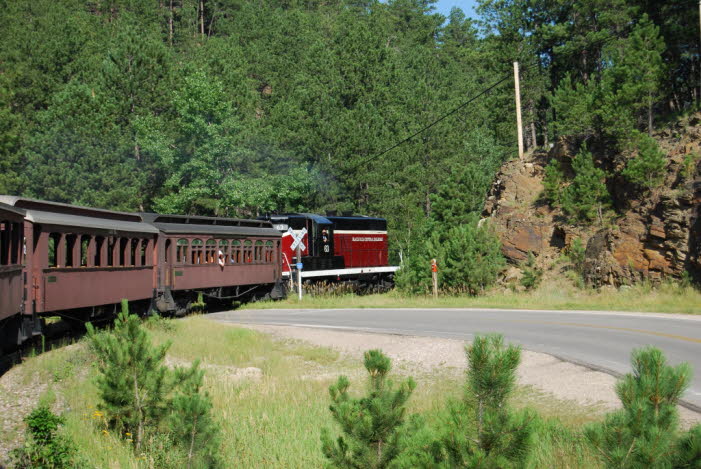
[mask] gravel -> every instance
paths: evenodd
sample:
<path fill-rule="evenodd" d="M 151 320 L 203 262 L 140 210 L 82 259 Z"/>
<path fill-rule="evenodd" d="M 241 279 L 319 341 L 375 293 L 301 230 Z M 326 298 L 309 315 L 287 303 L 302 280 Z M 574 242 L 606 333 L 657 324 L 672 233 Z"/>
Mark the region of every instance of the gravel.
<path fill-rule="evenodd" d="M 441 369 L 462 372 L 466 369 L 465 342 L 452 339 L 344 331 L 321 328 L 240 324 L 239 326 L 270 334 L 277 338 L 301 340 L 314 345 L 329 347 L 337 350 L 345 355 L 357 358 L 364 350 L 380 348 L 398 364 L 409 370 L 428 373 Z M 621 404 L 615 393 L 616 378 L 609 374 L 565 361 L 547 354 L 524 350 L 518 373 L 519 385 L 530 386 L 559 400 L 574 402 L 600 413 L 620 408 Z M 701 414 L 679 406 L 682 427 L 687 428 L 701 422 Z"/>

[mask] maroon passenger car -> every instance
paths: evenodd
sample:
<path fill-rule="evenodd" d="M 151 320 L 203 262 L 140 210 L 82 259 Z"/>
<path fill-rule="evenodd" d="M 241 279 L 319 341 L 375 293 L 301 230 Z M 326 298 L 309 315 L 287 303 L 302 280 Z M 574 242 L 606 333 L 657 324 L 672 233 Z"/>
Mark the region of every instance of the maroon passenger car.
<path fill-rule="evenodd" d="M 0 196 L 0 347 L 4 353 L 13 350 L 28 338 L 41 332 L 41 317 L 60 316 L 75 324 L 113 318 L 122 299 L 128 299 L 134 312 L 146 312 L 153 308 L 164 314 L 184 314 L 199 294 L 223 301 L 266 297 L 279 298 L 285 294 L 281 280 L 280 233 L 267 221 L 118 212 L 11 196 Z"/>
<path fill-rule="evenodd" d="M 22 338 L 17 336 L 21 330 L 23 304 L 23 297 L 24 293 L 22 279 L 24 259 L 23 252 L 24 226 L 25 212 L 0 202 L 0 347 L 4 348 L 6 344 L 15 342 Z"/>
<path fill-rule="evenodd" d="M 210 299 L 229 300 L 269 296 L 276 299 L 283 296 L 280 267 L 280 243 L 281 235 L 269 222 L 258 220 L 173 215 L 141 214 L 143 219 L 160 231 L 157 280 L 159 285 L 156 295 L 155 306 L 161 312 L 186 313 L 188 304 L 194 300 L 193 293 L 202 293 Z"/>

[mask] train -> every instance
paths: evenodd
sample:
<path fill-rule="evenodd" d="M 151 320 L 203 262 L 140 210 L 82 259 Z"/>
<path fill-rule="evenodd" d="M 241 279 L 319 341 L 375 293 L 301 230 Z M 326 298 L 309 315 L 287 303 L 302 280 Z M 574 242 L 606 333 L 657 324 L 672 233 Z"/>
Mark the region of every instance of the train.
<path fill-rule="evenodd" d="M 278 214 L 252 219 L 121 212 L 15 196 L 0 196 L 0 347 L 3 354 L 12 352 L 45 330 L 45 318 L 58 316 L 79 328 L 83 323 L 112 320 L 122 299 L 128 300 L 135 311 L 177 316 L 185 315 L 202 298 L 211 303 L 231 306 L 233 301 L 285 298 L 288 281 L 302 263 L 301 277 L 306 282 L 321 280 L 345 280 L 389 286 L 398 267 L 388 265 L 387 227 L 385 219 L 353 215 Z M 305 246 L 299 257 L 291 246 L 295 233 Z"/>

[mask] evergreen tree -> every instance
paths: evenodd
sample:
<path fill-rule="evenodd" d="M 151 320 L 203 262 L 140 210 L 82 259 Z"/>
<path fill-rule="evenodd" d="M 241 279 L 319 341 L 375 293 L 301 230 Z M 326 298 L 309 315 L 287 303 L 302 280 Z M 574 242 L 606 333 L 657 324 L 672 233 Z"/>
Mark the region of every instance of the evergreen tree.
<path fill-rule="evenodd" d="M 466 348 L 468 363 L 466 395 L 463 404 L 451 408 L 451 415 L 442 444 L 443 449 L 438 458 L 451 467 L 468 468 L 517 468 L 528 467 L 534 444 L 534 435 L 533 416 L 528 412 L 515 412 L 509 408 L 507 401 L 513 391 L 516 380 L 516 370 L 520 362 L 520 349 L 512 344 L 505 348 L 502 335 L 476 336 L 472 344 Z"/>
<path fill-rule="evenodd" d="M 562 196 L 562 207 L 565 213 L 574 220 L 590 222 L 596 218 L 603 223 L 603 210 L 609 203 L 609 195 L 604 181 L 605 177 L 605 172 L 595 166 L 592 154 L 584 146 L 572 161 L 574 176 L 571 182 L 564 190 Z"/>
<path fill-rule="evenodd" d="M 521 285 L 527 289 L 525 290 L 531 290 L 537 288 L 542 278 L 543 273 L 542 269 L 538 268 L 536 264 L 535 258 L 532 252 L 529 252 L 525 265 L 523 269 L 523 276 L 521 279 Z"/>
<path fill-rule="evenodd" d="M 329 390 L 332 402 L 330 410 L 335 421 L 340 425 L 343 434 L 335 442 L 326 428 L 322 432 L 322 451 L 332 467 L 341 468 L 358 468 L 377 469 L 389 467 L 401 452 L 400 439 L 410 428 L 405 421 L 406 404 L 416 386 L 415 382 L 410 378 L 395 387 L 392 381 L 387 376 L 391 368 L 391 360 L 379 350 L 371 350 L 364 353 L 364 365 L 369 374 L 368 394 L 361 398 L 352 398 L 348 392 L 350 383 L 347 377 L 341 376 Z"/>
<path fill-rule="evenodd" d="M 192 467 L 206 467 L 210 468 L 219 467 L 220 461 L 218 453 L 220 440 L 219 427 L 212 417 L 211 412 L 212 404 L 209 395 L 202 390 L 204 373 L 199 367 L 199 361 L 195 361 L 189 369 L 179 368 L 175 370 L 175 380 L 178 384 L 176 392 L 171 401 L 171 413 L 169 417 L 169 427 L 176 440 L 186 451 L 188 469 Z"/>
<path fill-rule="evenodd" d="M 604 422 L 587 427 L 585 433 L 589 441 L 597 451 L 606 467 L 629 469 L 658 468 L 685 468 L 698 467 L 701 444 L 701 427 L 694 428 L 680 439 L 677 434 L 678 426 L 677 402 L 691 381 L 691 370 L 688 364 L 681 364 L 675 367 L 668 365 L 663 353 L 659 349 L 648 347 L 633 351 L 632 358 L 633 371 L 617 383 L 616 392 L 622 403 L 623 409 L 607 415 Z"/>
<path fill-rule="evenodd" d="M 140 450 L 147 433 L 155 428 L 167 413 L 167 369 L 162 362 L 170 344 L 154 347 L 147 332 L 141 325 L 138 316 L 128 314 L 128 302 L 123 299 L 121 312 L 115 321 L 113 333 L 98 333 L 91 324 L 87 324 L 88 333 L 91 348 L 97 356 L 101 372 L 97 379 L 97 384 L 101 405 L 111 426 L 117 430 L 133 433 L 136 452 Z"/>
<path fill-rule="evenodd" d="M 544 194 L 548 201 L 555 206 L 560 206 L 562 201 L 562 185 L 565 178 L 561 163 L 556 159 L 552 159 L 545 168 L 545 174 L 543 180 Z"/>
<path fill-rule="evenodd" d="M 472 295 L 477 295 L 496 282 L 497 274 L 505 267 L 505 260 L 501 252 L 501 244 L 498 238 L 490 228 L 488 223 L 481 224 L 478 215 L 473 215 L 467 223 L 450 228 L 445 235 L 442 254 L 438 259 L 442 266 L 440 273 L 441 288 L 456 291 L 465 291 Z"/>
<path fill-rule="evenodd" d="M 666 165 L 667 162 L 664 153 L 662 152 L 654 139 L 644 134 L 638 134 L 637 138 L 638 146 L 638 153 L 634 158 L 630 159 L 622 173 L 630 182 L 648 190 L 659 186 L 664 180 Z"/>

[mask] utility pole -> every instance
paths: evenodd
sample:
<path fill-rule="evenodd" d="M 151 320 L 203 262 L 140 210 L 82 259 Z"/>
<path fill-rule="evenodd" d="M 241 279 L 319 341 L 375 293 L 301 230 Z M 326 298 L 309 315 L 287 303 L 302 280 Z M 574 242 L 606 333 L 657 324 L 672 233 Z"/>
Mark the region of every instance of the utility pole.
<path fill-rule="evenodd" d="M 516 105 L 517 127 L 518 143 L 518 147 L 519 159 L 523 160 L 524 156 L 523 137 L 522 124 L 521 109 L 520 86 L 519 71 L 519 67 L 518 62 L 513 62 L 514 70 L 515 92 Z M 701 0 L 700 0 L 700 8 L 701 6 Z"/>
<path fill-rule="evenodd" d="M 699 0 L 699 22 L 700 28 L 699 32 L 700 36 L 700 42 L 699 46 L 700 48 L 699 53 L 700 51 L 699 70 L 699 78 L 700 82 L 699 93 L 697 96 L 697 104 L 701 102 L 701 0 Z"/>

